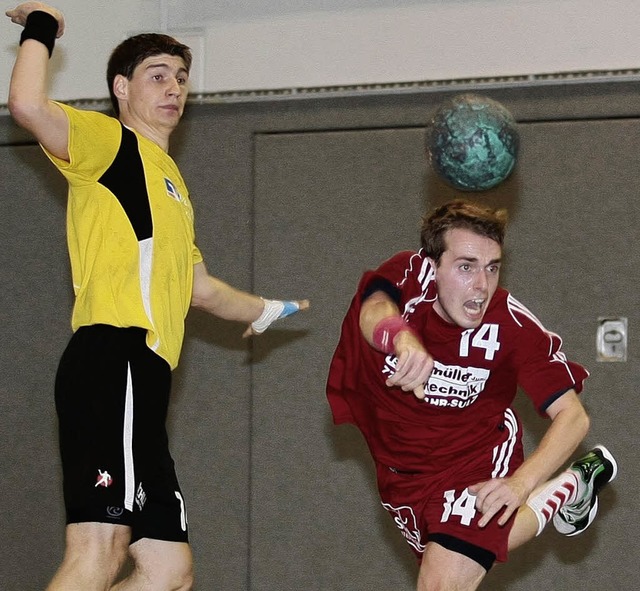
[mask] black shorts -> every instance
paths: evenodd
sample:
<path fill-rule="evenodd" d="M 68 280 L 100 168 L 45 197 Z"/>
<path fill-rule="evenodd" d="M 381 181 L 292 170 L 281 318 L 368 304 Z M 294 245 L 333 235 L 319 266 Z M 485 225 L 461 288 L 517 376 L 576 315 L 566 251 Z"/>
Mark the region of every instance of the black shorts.
<path fill-rule="evenodd" d="M 55 398 L 59 424 L 59 439 L 63 473 L 63 491 L 68 523 L 95 522 L 127 525 L 132 528 L 132 543 L 142 538 L 181 542 L 188 542 L 188 533 L 186 509 L 169 450 L 166 423 L 171 383 L 171 371 L 168 363 L 147 347 L 145 329 L 96 325 L 80 328 L 73 336 L 60 361 L 55 386 Z"/>

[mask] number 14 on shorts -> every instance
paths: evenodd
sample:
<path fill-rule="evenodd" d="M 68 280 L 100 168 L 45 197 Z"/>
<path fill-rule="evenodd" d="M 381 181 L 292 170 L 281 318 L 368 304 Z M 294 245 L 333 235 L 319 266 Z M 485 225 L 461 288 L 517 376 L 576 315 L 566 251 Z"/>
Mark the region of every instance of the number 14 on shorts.
<path fill-rule="evenodd" d="M 453 517 L 459 517 L 461 524 L 466 526 L 470 525 L 477 512 L 475 504 L 476 496 L 472 494 L 466 488 L 456 497 L 456 490 L 448 490 L 444 492 L 443 512 L 441 518 L 441 523 L 447 522 Z"/>

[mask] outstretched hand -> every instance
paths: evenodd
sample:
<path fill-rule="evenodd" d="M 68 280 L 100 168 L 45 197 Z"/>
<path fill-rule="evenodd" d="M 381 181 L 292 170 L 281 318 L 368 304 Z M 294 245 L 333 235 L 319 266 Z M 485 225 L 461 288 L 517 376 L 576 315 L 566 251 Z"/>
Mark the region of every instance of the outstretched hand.
<path fill-rule="evenodd" d="M 265 301 L 265 311 L 261 318 L 249 325 L 243 334 L 243 339 L 254 335 L 261 334 L 273 322 L 309 308 L 309 300 L 305 300 L 287 301 Z M 267 308 L 269 303 L 276 304 L 281 304 L 274 308 L 272 306 L 272 314 L 263 319 L 264 314 L 270 312 Z M 261 322 L 262 326 L 258 327 L 257 322 Z"/>
<path fill-rule="evenodd" d="M 58 31 L 56 37 L 58 38 L 63 35 L 65 26 L 64 19 L 62 12 L 42 2 L 30 1 L 19 4 L 15 9 L 7 10 L 5 13 L 11 20 L 14 23 L 24 27 L 28 16 L 35 11 L 41 11 L 46 12 L 55 17 L 58 22 Z"/>

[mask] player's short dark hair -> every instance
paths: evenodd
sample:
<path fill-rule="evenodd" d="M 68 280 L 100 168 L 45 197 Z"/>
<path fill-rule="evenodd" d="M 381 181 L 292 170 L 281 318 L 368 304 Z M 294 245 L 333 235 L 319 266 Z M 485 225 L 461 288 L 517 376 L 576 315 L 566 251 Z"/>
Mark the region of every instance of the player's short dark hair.
<path fill-rule="evenodd" d="M 446 232 L 451 229 L 465 229 L 495 241 L 502 247 L 503 246 L 507 220 L 507 212 L 503 209 L 496 209 L 461 199 L 449 202 L 436 208 L 430 213 L 423 217 L 421 231 L 421 243 L 426 255 L 438 263 L 446 248 L 445 239 Z"/>
<path fill-rule="evenodd" d="M 188 73 L 192 63 L 192 54 L 190 48 L 168 35 L 156 33 L 144 33 L 130 37 L 118 45 L 113 51 L 110 57 L 107 68 L 107 80 L 112 106 L 117 116 L 119 115 L 119 105 L 113 90 L 113 83 L 116 75 L 122 75 L 131 80 L 136 67 L 147 58 L 161 54 L 166 54 L 181 57 Z"/>

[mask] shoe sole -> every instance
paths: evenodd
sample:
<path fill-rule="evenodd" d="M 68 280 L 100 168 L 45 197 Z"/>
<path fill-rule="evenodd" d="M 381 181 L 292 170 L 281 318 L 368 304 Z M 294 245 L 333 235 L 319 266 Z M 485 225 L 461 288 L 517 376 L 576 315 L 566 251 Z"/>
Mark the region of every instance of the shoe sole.
<path fill-rule="evenodd" d="M 604 445 L 599 444 L 595 446 L 595 449 L 599 449 L 606 460 L 607 460 L 611 463 L 613 470 L 612 475 L 609 480 L 605 483 L 603 485 L 613 481 L 617 477 L 618 468 L 617 463 L 613 456 L 609 451 Z"/>

